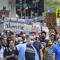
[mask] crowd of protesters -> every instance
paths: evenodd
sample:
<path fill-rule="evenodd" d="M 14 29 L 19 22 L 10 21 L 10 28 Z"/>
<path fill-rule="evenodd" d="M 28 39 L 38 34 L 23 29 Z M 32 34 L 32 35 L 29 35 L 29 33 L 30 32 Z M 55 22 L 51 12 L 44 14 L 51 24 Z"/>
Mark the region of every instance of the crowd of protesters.
<path fill-rule="evenodd" d="M 0 35 L 1 35 L 0 38 L 0 60 L 60 60 L 60 41 L 59 36 L 55 34 L 51 34 L 49 35 L 49 39 L 46 39 L 46 33 L 47 32 L 43 31 L 40 33 L 31 32 L 28 34 L 26 34 L 22 32 L 19 33 L 21 34 L 17 34 L 14 32 L 8 31 L 10 32 L 5 31 L 1 34 Z"/>

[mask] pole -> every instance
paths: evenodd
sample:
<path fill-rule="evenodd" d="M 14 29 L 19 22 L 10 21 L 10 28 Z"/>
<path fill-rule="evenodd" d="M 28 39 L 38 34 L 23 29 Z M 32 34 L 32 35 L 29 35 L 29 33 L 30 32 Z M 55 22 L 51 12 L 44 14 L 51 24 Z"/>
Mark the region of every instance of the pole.
<path fill-rule="evenodd" d="M 21 19 L 22 17 L 22 6 L 21 8 Z"/>
<path fill-rule="evenodd" d="M 41 33 L 42 31 L 42 22 L 41 24 Z"/>
<path fill-rule="evenodd" d="M 23 0 L 20 0 L 20 4 L 21 14 L 21 19 L 22 17 L 22 12 L 23 2 L 22 4 Z"/>

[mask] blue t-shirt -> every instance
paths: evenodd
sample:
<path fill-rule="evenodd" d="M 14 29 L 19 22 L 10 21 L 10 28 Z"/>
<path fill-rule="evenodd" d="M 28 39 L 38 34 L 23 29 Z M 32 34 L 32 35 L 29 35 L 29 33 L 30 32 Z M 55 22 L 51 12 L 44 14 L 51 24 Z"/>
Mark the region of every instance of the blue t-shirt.
<path fill-rule="evenodd" d="M 55 53 L 55 60 L 60 60 L 60 44 L 56 44 L 54 45 L 53 46 L 53 53 Z"/>
<path fill-rule="evenodd" d="M 25 54 L 26 44 L 19 44 L 16 46 L 19 54 L 18 56 L 18 60 L 25 60 Z"/>

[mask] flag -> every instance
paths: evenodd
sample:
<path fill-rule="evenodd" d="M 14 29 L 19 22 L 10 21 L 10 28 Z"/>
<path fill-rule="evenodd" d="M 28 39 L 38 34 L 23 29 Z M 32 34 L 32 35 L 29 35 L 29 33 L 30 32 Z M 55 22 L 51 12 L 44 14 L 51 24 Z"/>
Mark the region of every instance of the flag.
<path fill-rule="evenodd" d="M 56 7 L 56 18 L 60 18 L 60 7 Z"/>

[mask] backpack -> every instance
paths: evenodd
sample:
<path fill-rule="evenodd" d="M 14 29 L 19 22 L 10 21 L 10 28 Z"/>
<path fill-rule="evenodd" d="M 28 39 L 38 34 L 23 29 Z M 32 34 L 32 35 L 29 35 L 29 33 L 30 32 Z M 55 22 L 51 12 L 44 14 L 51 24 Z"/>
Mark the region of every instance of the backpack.
<path fill-rule="evenodd" d="M 25 57 L 26 60 L 35 60 L 35 51 L 32 45 L 28 44 L 26 46 Z"/>

